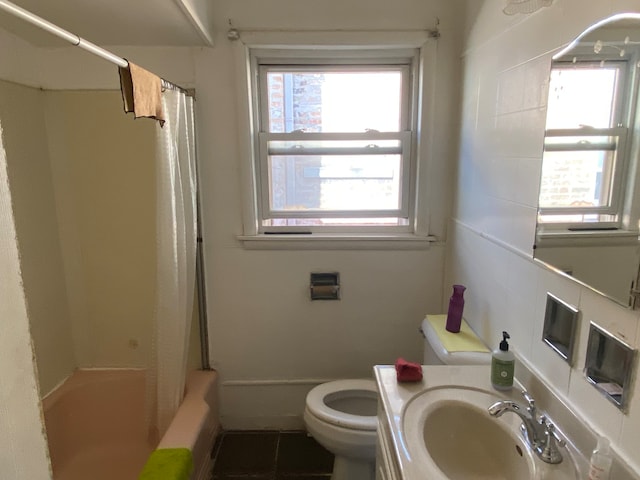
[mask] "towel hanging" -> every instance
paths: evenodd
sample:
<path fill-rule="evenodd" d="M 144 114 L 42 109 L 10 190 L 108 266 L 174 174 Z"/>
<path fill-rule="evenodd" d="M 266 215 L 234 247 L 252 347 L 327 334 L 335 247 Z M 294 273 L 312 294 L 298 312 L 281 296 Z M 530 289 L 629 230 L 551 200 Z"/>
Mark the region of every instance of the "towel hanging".
<path fill-rule="evenodd" d="M 121 89 L 125 112 L 129 113 L 133 112 L 135 118 L 144 117 L 152 118 L 158 120 L 163 127 L 165 120 L 161 99 L 162 83 L 162 79 L 156 75 L 130 62 L 128 68 L 119 67 Z"/>

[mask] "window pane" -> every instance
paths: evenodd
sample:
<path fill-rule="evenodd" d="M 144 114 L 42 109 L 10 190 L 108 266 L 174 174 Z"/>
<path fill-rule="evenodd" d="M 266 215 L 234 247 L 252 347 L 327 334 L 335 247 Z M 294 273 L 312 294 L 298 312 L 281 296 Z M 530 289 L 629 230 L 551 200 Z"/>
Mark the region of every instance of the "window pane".
<path fill-rule="evenodd" d="M 402 79 L 403 75 L 402 69 L 388 69 L 376 71 L 328 71 L 321 69 L 308 69 L 302 70 L 279 68 L 278 70 L 270 69 L 267 74 L 268 102 L 268 131 L 272 133 L 291 132 L 297 130 L 303 130 L 307 132 L 363 132 L 370 129 L 386 132 L 398 132 L 401 128 Z"/>
<path fill-rule="evenodd" d="M 543 166 L 540 196 L 540 208 L 551 208 L 556 207 L 582 209 L 586 207 L 593 207 L 608 206 L 610 201 L 611 177 L 614 165 L 615 151 L 591 150 L 593 151 L 545 151 L 543 158 Z"/>
<path fill-rule="evenodd" d="M 580 66 L 561 68 L 552 68 L 550 79 L 546 129 L 579 128 L 584 125 L 596 128 L 607 128 L 616 126 L 617 121 L 614 116 L 616 86 L 618 78 L 619 69 L 613 66 L 603 66 L 595 65 L 587 67 Z"/>
<path fill-rule="evenodd" d="M 400 208 L 401 168 L 401 155 L 270 155 L 268 163 L 270 182 L 270 208 L 274 211 L 330 211 L 396 210 Z"/>

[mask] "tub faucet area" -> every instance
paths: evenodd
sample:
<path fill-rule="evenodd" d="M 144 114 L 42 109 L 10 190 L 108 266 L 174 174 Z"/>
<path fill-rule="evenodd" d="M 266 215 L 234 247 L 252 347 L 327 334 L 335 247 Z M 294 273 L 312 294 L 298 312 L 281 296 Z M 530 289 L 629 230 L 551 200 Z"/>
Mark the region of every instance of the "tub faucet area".
<path fill-rule="evenodd" d="M 521 429 L 526 440 L 529 445 L 536 453 L 540 459 L 547 463 L 556 464 L 562 462 L 562 456 L 557 446 L 564 446 L 565 442 L 558 434 L 553 423 L 551 423 L 545 415 L 538 416 L 535 401 L 525 390 L 522 394 L 528 405 L 526 408 L 516 402 L 509 400 L 505 400 L 494 403 L 488 409 L 489 414 L 494 417 L 499 417 L 508 412 L 516 414 L 522 421 Z"/>

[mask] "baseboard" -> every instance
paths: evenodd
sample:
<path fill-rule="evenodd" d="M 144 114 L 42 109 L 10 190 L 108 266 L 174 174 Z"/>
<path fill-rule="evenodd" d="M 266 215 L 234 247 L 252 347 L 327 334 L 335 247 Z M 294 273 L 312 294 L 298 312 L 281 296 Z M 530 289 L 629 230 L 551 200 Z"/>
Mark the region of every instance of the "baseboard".
<path fill-rule="evenodd" d="M 221 416 L 221 422 L 224 430 L 305 430 L 305 427 L 302 414 L 298 415 L 276 416 Z"/>

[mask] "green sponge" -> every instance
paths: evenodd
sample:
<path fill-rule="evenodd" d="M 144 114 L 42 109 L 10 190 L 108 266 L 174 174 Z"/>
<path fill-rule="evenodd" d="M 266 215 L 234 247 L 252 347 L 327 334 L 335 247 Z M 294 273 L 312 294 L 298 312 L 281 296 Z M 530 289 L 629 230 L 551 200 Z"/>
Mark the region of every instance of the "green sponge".
<path fill-rule="evenodd" d="M 189 480 L 193 467 L 193 461 L 191 449 L 183 448 L 169 448 L 155 450 L 150 456 L 138 480 Z"/>

